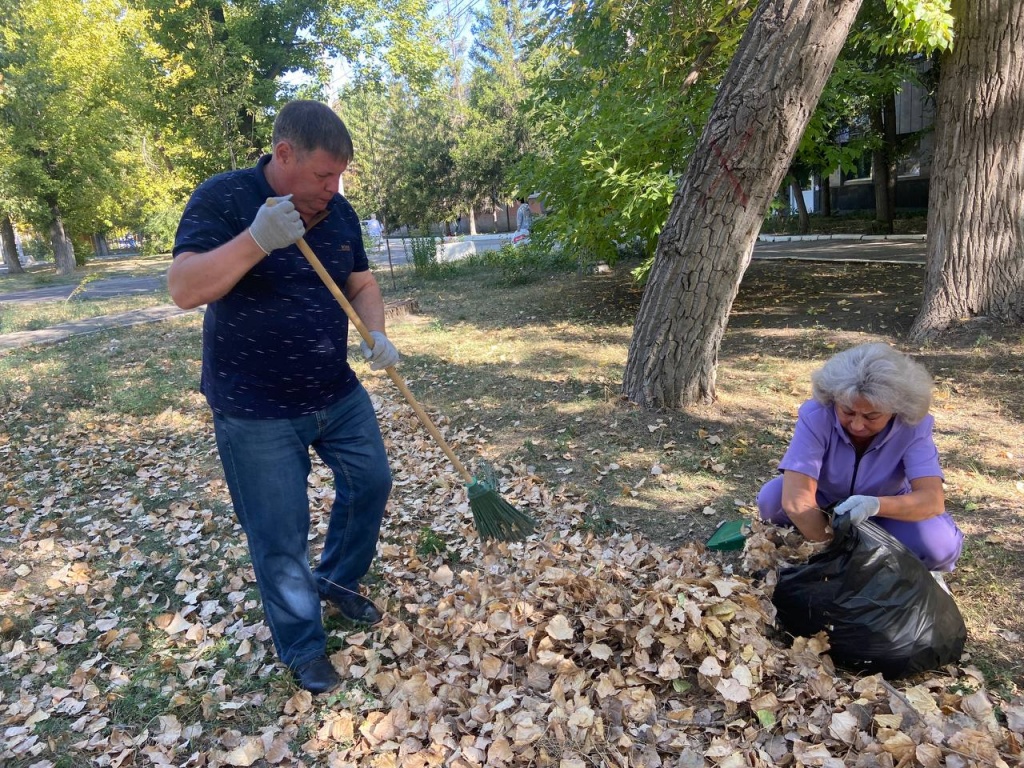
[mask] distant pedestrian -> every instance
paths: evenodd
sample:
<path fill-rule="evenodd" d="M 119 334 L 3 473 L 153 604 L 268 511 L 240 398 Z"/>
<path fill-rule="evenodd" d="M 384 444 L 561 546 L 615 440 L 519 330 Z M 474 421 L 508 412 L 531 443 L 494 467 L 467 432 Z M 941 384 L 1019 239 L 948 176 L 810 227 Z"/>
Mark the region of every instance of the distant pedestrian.
<path fill-rule="evenodd" d="M 519 206 L 517 210 L 517 231 L 522 231 L 529 232 L 532 225 L 532 210 L 528 202 L 523 198 L 518 198 Z"/>
<path fill-rule="evenodd" d="M 374 213 L 370 217 L 366 224 L 368 234 L 371 239 L 373 246 L 375 250 L 380 248 L 382 240 L 382 233 L 383 231 L 381 223 L 377 219 Z"/>

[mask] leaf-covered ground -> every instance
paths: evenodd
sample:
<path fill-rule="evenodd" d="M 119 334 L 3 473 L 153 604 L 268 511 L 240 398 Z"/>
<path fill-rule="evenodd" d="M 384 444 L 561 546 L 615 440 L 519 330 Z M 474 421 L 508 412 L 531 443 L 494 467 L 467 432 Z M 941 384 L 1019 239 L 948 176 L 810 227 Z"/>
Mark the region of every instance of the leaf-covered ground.
<path fill-rule="evenodd" d="M 965 325 L 939 345 L 916 350 L 937 378 L 935 411 L 950 508 L 968 537 L 966 552 L 950 582 L 970 630 L 967 653 L 958 666 L 895 684 L 834 671 L 821 637 L 787 646 L 771 626 L 772 565 L 807 556 L 798 543 L 761 531 L 744 557 L 707 552 L 700 543 L 722 518 L 752 515 L 752 497 L 782 454 L 810 371 L 836 348 L 868 339 L 897 340 L 913 315 L 920 267 L 882 265 L 755 265 L 745 278 L 721 352 L 718 404 L 677 413 L 646 413 L 621 400 L 618 389 L 638 293 L 622 276 L 554 277 L 512 288 L 472 273 L 441 283 L 404 285 L 398 293 L 418 300 L 420 312 L 389 327 L 403 355 L 402 371 L 465 461 L 490 460 L 498 468 L 503 496 L 538 519 L 538 537 L 521 544 L 480 544 L 461 483 L 385 377 L 364 376 L 379 408 L 396 482 L 379 556 L 366 588 L 388 616 L 380 628 L 361 632 L 328 613 L 329 651 L 347 683 L 337 694 L 316 698 L 297 690 L 274 656 L 244 544 L 221 478 L 205 403 L 194 391 L 199 373 L 199 318 L 191 317 L 0 357 L 0 763 L 6 766 L 176 765 L 502 766 L 1014 765 L 1021 762 L 1022 501 L 1024 494 L 1020 333 L 980 323 Z M 319 551 L 333 489 L 318 464 L 310 478 L 313 552 Z"/>
<path fill-rule="evenodd" d="M 407 407 L 381 389 L 375 395 L 395 471 L 395 490 L 370 591 L 387 614 L 379 629 L 358 632 L 329 616 L 332 659 L 347 681 L 340 693 L 318 699 L 296 689 L 275 660 L 241 535 L 216 472 L 208 420 L 197 397 L 151 418 L 126 418 L 85 408 L 63 412 L 51 425 L 24 425 L 17 400 L 8 406 L 0 449 L 4 503 L 0 669 L 0 760 L 10 766 L 144 765 L 509 766 L 919 766 L 1012 765 L 1020 760 L 1024 705 L 998 699 L 984 687 L 982 674 L 967 664 L 896 687 L 876 676 L 858 679 L 835 673 L 820 636 L 786 646 L 771 628 L 771 574 L 761 581 L 748 575 L 784 558 L 800 558 L 799 546 L 764 533 L 751 538 L 749 567 L 730 566 L 697 543 L 667 550 L 632 532 L 597 536 L 582 527 L 584 505 L 571 495 L 553 492 L 520 464 L 503 466 L 501 494 L 539 519 L 542 534 L 524 543 L 482 545 L 475 535 L 463 487 Z M 310 475 L 314 551 L 322 540 L 332 490 L 323 466 Z M 454 430 L 437 416 L 458 451 L 469 457 L 486 451 L 482 424 Z"/>

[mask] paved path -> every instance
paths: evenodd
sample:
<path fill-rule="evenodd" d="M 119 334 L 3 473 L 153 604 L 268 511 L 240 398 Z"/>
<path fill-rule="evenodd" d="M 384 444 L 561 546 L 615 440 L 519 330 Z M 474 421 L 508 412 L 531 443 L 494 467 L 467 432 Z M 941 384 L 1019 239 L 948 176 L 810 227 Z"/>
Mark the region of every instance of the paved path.
<path fill-rule="evenodd" d="M 134 296 L 160 290 L 167 284 L 167 277 L 109 277 L 102 280 L 94 280 L 86 284 L 77 295 L 89 299 L 107 299 L 113 296 Z M 8 293 L 0 293 L 0 303 L 20 304 L 26 302 L 49 301 L 64 301 L 80 284 L 73 283 L 69 285 L 52 285 L 45 288 L 36 288 L 26 291 L 12 291 Z"/>
<path fill-rule="evenodd" d="M 925 264 L 926 243 L 922 236 L 901 237 L 897 236 L 889 239 L 863 239 L 846 236 L 824 239 L 784 240 L 780 239 L 759 241 L 755 246 L 753 257 L 761 260 L 774 259 L 851 262 L 912 263 Z"/>
<path fill-rule="evenodd" d="M 837 235 L 828 237 L 762 237 L 755 246 L 753 258 L 760 260 L 791 260 L 892 263 L 925 263 L 926 246 L 924 236 L 913 236 L 885 238 Z M 45 329 L 0 335 L 0 354 L 13 349 L 34 344 L 53 344 L 74 336 L 98 332 L 111 328 L 154 322 L 202 310 L 182 310 L 173 305 L 164 305 L 59 324 Z M 149 293 L 165 286 L 165 277 L 111 278 L 87 283 L 81 295 L 94 298 Z M 62 285 L 26 291 L 0 293 L 0 304 L 64 300 L 77 285 Z M 392 262 L 397 265 L 408 263 L 400 245 L 397 249 L 392 241 Z M 383 251 L 370 256 L 375 263 L 387 266 L 387 253 Z"/>

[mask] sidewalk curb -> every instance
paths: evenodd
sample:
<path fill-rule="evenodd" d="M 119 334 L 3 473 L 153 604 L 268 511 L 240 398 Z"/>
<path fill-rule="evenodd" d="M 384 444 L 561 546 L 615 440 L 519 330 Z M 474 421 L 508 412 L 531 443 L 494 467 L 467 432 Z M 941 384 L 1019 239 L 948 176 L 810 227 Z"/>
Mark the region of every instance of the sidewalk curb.
<path fill-rule="evenodd" d="M 896 241 L 925 242 L 927 236 L 923 234 L 865 235 L 841 234 L 832 234 L 828 235 L 758 235 L 758 241 L 771 243 L 778 242 L 844 241 Z"/>
<path fill-rule="evenodd" d="M 796 261 L 845 264 L 877 264 L 921 266 L 927 263 L 923 260 L 913 259 L 883 259 L 875 258 L 868 260 L 861 258 L 832 258 L 824 260 L 819 257 L 794 255 L 753 255 L 752 261 Z"/>

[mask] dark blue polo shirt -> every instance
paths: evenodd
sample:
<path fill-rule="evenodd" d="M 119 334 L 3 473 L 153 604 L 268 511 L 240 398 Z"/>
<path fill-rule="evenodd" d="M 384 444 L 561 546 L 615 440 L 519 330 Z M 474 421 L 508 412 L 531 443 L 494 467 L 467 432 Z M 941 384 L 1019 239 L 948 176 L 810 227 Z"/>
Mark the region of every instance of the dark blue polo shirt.
<path fill-rule="evenodd" d="M 357 378 L 347 362 L 348 324 L 346 315 L 296 246 L 275 250 L 253 267 L 227 295 L 209 304 L 204 317 L 201 389 L 215 413 L 252 418 L 289 418 L 316 412 L 343 398 L 357 386 Z M 275 195 L 262 170 L 271 157 L 263 156 L 255 167 L 221 174 L 208 180 L 195 190 L 185 209 L 177 231 L 173 253 L 207 252 L 229 241 L 247 228 L 266 199 Z M 327 216 L 310 228 L 304 238 L 339 286 L 344 286 L 351 272 L 368 270 L 358 217 L 351 205 L 339 194 L 328 205 Z"/>

